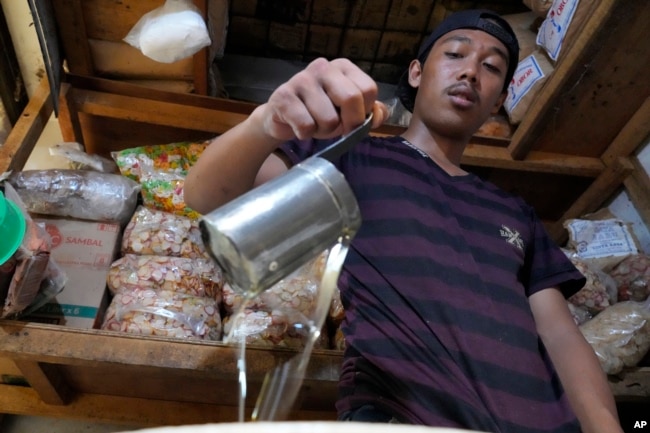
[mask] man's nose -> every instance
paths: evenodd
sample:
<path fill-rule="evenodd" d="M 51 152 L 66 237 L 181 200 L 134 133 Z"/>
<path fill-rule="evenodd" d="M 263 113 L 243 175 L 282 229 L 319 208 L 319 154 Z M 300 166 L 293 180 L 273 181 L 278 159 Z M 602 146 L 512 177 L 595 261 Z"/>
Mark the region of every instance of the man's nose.
<path fill-rule="evenodd" d="M 474 83 L 478 81 L 478 74 L 479 68 L 477 64 L 473 61 L 468 59 L 465 63 L 464 61 L 462 68 L 459 73 L 459 78 L 462 80 L 467 80 Z"/>

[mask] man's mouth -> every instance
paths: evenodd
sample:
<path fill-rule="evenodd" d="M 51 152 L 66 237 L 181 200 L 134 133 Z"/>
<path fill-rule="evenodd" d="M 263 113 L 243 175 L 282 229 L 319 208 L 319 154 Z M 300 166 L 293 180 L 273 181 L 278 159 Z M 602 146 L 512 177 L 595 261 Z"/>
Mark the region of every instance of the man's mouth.
<path fill-rule="evenodd" d="M 463 106 L 468 106 L 473 104 L 477 102 L 479 98 L 475 90 L 470 86 L 466 84 L 461 83 L 453 86 L 449 89 L 447 93 L 452 97 L 455 102 Z"/>

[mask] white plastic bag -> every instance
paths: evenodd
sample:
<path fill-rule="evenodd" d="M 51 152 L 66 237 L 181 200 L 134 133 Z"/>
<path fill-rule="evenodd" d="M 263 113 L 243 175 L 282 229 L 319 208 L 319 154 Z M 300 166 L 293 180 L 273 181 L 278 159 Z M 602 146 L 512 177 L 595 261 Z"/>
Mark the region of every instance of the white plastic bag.
<path fill-rule="evenodd" d="M 195 54 L 202 48 L 208 46 L 211 42 L 206 25 L 199 11 L 190 0 L 166 0 L 163 5 L 143 15 L 123 40 L 141 51 L 145 56 L 162 63 L 172 63 Z"/>

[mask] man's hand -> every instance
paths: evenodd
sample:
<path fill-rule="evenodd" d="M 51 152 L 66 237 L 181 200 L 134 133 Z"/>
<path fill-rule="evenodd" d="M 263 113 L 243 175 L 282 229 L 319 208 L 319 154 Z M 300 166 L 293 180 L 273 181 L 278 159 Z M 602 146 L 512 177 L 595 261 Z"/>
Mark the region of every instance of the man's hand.
<path fill-rule="evenodd" d="M 256 110 L 255 117 L 261 122 L 265 134 L 274 139 L 282 141 L 294 138 L 303 139 L 312 138 L 329 138 L 346 134 L 363 122 L 367 114 L 374 112 L 373 127 L 380 126 L 388 116 L 388 111 L 384 104 L 377 102 L 378 88 L 374 80 L 351 62 L 345 59 L 328 60 L 320 58 L 310 63 L 307 67 L 275 90 L 267 102 Z"/>

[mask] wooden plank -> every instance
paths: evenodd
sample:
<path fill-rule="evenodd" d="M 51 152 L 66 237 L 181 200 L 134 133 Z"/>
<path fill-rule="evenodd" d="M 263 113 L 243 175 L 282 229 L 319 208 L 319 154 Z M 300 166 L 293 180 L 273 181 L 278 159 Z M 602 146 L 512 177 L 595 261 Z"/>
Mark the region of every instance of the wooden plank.
<path fill-rule="evenodd" d="M 53 0 L 53 7 L 57 23 L 59 34 L 62 44 L 68 68 L 71 72 L 84 75 L 94 75 L 94 69 L 92 59 L 88 42 L 88 38 L 82 5 L 82 0 Z"/>
<path fill-rule="evenodd" d="M 207 131 L 220 134 L 233 127 L 245 119 L 246 115 L 220 110 L 209 110 L 201 107 L 183 106 L 174 103 L 151 100 L 145 100 L 140 98 L 89 91 L 75 92 L 74 98 L 78 111 L 86 114 L 153 124 L 158 125 L 164 125 L 201 131 Z"/>
<path fill-rule="evenodd" d="M 142 336 L 90 329 L 86 330 L 41 324 L 0 320 L 0 355 L 15 360 L 22 360 L 58 364 L 89 366 L 104 364 L 129 365 L 134 367 L 176 369 L 189 376 L 228 378 L 236 377 L 238 348 L 224 343 Z M 277 348 L 273 350 L 257 347 L 250 347 L 247 351 L 247 370 L 251 378 L 263 378 L 266 373 L 279 364 L 288 360 L 297 354 L 296 350 Z M 338 351 L 326 350 L 314 351 L 305 377 L 310 380 L 337 381 L 342 354 Z"/>
<path fill-rule="evenodd" d="M 27 381 L 36 392 L 44 403 L 55 405 L 64 405 L 69 403 L 72 399 L 73 393 L 59 372 L 57 366 L 53 364 L 48 364 L 31 361 L 20 360 L 15 363 Z"/>
<path fill-rule="evenodd" d="M 633 154 L 642 144 L 646 143 L 646 139 L 650 136 L 650 97 L 648 97 L 641 106 L 628 121 L 623 129 L 618 134 L 607 150 L 603 154 L 601 157 L 605 164 L 609 165 L 619 156 L 628 156 Z"/>
<path fill-rule="evenodd" d="M 76 419 L 136 426 L 164 426 L 198 424 L 221 422 L 238 422 L 238 412 L 236 407 L 193 403 L 175 402 L 92 394 L 79 394 L 70 404 L 63 406 L 48 405 L 41 401 L 35 391 L 30 388 L 5 385 L 0 385 L 0 406 L 4 413 L 23 415 L 34 415 L 58 418 Z M 335 411 L 311 411 L 301 410 L 290 413 L 290 420 L 333 420 L 337 417 Z M 245 411 L 245 419 L 250 419 L 251 409 Z"/>
<path fill-rule="evenodd" d="M 72 89 L 70 85 L 66 83 L 62 83 L 59 100 L 59 123 L 63 140 L 67 142 L 77 142 L 83 144 L 83 134 L 78 115 L 78 111 L 72 98 Z"/>
<path fill-rule="evenodd" d="M 631 161 L 634 168 L 634 172 L 629 177 L 625 179 L 624 184 L 629 197 L 644 223 L 650 228 L 650 177 L 636 156 Z"/>
<path fill-rule="evenodd" d="M 139 50 L 123 42 L 104 41 L 96 39 L 89 39 L 88 42 L 94 66 L 94 75 L 115 79 L 172 79 L 193 81 L 195 62 L 192 57 L 182 59 L 172 63 L 161 63 L 147 57 Z"/>
<path fill-rule="evenodd" d="M 50 91 L 48 79 L 44 77 L 32 96 L 27 106 L 9 134 L 4 144 L 0 146 L 0 173 L 11 170 L 20 170 L 24 166 L 53 111 L 53 106 L 50 97 Z"/>
<path fill-rule="evenodd" d="M 610 387 L 615 396 L 619 396 L 616 400 L 623 401 L 648 401 L 650 398 L 650 367 L 642 367 L 624 371 L 618 376 L 609 378 Z"/>
<path fill-rule="evenodd" d="M 530 151 L 525 159 L 519 160 L 514 160 L 507 149 L 493 146 L 485 145 L 469 144 L 461 160 L 462 164 L 477 166 L 498 168 L 518 171 L 573 175 L 573 176 L 596 177 L 600 175 L 606 166 L 597 158 L 575 156 L 539 151 Z"/>
<path fill-rule="evenodd" d="M 618 0 L 603 0 L 586 22 L 584 27 L 568 50 L 563 61 L 556 65 L 555 70 L 538 95 L 515 132 L 508 147 L 513 159 L 524 159 L 533 146 L 537 138 L 541 135 L 541 131 L 548 126 L 543 122 L 547 113 L 551 110 L 572 72 L 581 65 L 576 64 L 580 59 L 585 49 L 594 39 L 599 31 L 603 31 L 604 24 L 611 14 Z"/>
<path fill-rule="evenodd" d="M 556 242 L 561 245 L 567 240 L 567 234 L 566 230 L 563 226 L 563 222 L 569 219 L 576 218 L 596 210 L 617 190 L 628 176 L 634 171 L 634 167 L 628 158 L 618 158 L 615 162 L 606 168 L 603 172 L 579 198 L 573 204 L 556 223 L 550 227 L 549 233 Z"/>
<path fill-rule="evenodd" d="M 206 47 L 198 51 L 192 58 L 194 75 L 194 83 L 195 93 L 202 95 L 208 95 L 208 71 L 210 66 L 208 56 L 208 48 Z M 199 10 L 204 19 L 207 21 L 207 0 L 194 0 L 194 4 Z M 216 41 L 212 41 L 213 45 Z"/>

